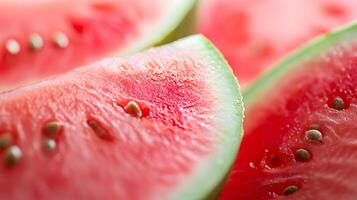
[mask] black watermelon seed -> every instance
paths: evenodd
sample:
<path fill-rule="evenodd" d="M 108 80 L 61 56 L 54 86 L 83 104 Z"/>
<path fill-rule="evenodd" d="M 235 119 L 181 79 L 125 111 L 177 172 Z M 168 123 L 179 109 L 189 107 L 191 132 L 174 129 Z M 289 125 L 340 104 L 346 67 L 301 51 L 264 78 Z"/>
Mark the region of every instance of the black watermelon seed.
<path fill-rule="evenodd" d="M 314 129 L 312 129 L 305 132 L 305 139 L 310 142 L 321 142 L 323 138 L 323 137 L 322 133 L 318 130 Z"/>
<path fill-rule="evenodd" d="M 296 149 L 295 156 L 296 160 L 304 162 L 310 160 L 311 158 L 311 154 L 308 150 L 304 149 L 298 149 L 297 151 Z"/>
<path fill-rule="evenodd" d="M 4 154 L 4 161 L 5 165 L 10 166 L 12 166 L 18 163 L 20 160 L 22 156 L 22 152 L 20 148 L 18 146 L 14 145 L 7 148 Z"/>
<path fill-rule="evenodd" d="M 8 132 L 1 134 L 0 137 L 0 149 L 5 149 L 11 145 L 13 141 L 13 137 L 12 137 L 11 133 L 6 133 Z"/>
<path fill-rule="evenodd" d="M 344 100 L 340 97 L 335 97 L 333 101 L 333 108 L 337 110 L 343 110 L 345 108 L 345 104 Z"/>
<path fill-rule="evenodd" d="M 283 191 L 283 195 L 290 195 L 298 191 L 299 189 L 299 187 L 295 185 L 289 185 L 291 186 L 287 186 Z"/>
<path fill-rule="evenodd" d="M 53 137 L 59 134 L 60 130 L 61 132 L 62 124 L 60 122 L 56 121 L 53 121 L 46 123 L 43 128 L 43 132 L 48 136 Z"/>

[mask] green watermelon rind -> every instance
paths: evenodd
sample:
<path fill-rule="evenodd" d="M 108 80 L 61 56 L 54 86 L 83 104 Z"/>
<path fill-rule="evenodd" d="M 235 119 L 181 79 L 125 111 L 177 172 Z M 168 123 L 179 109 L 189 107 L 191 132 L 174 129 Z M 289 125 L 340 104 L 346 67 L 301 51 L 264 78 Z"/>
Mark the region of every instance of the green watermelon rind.
<path fill-rule="evenodd" d="M 351 41 L 357 41 L 357 22 L 353 22 L 342 27 L 336 29 L 330 32 L 312 39 L 312 40 L 304 44 L 300 47 L 294 50 L 287 55 L 271 67 L 269 71 L 267 71 L 261 75 L 258 79 L 243 92 L 243 97 L 245 104 L 245 108 L 252 106 L 257 102 L 261 101 L 261 96 L 263 96 L 271 91 L 274 91 L 274 87 L 278 81 L 284 78 L 288 78 L 291 72 L 298 67 L 304 67 L 303 63 L 311 59 L 320 55 L 329 49 L 334 48 L 335 44 L 347 43 Z"/>
<path fill-rule="evenodd" d="M 170 199 L 179 200 L 190 200 L 211 199 L 216 197 L 218 192 L 236 157 L 243 133 L 242 123 L 243 119 L 243 106 L 242 97 L 238 83 L 230 67 L 218 50 L 204 37 L 200 35 L 194 35 L 178 41 L 172 45 L 188 49 L 194 52 L 198 52 L 198 56 L 203 60 L 203 66 L 207 67 L 207 81 L 214 89 L 213 93 L 222 102 L 215 108 L 216 112 L 213 120 L 217 125 L 217 136 L 220 143 L 216 148 L 214 152 L 202 161 L 190 178 L 179 188 L 176 191 Z"/>
<path fill-rule="evenodd" d="M 114 53 L 114 55 L 124 55 L 134 53 L 147 48 L 153 46 L 160 44 L 164 44 L 161 41 L 170 42 L 178 38 L 176 36 L 172 38 L 172 35 L 176 35 L 175 30 L 180 27 L 180 37 L 186 35 L 186 33 L 182 33 L 182 29 L 184 29 L 186 25 L 183 23 L 187 23 L 187 20 L 183 20 L 191 13 L 194 12 L 194 8 L 197 0 L 176 0 L 176 3 L 172 7 L 173 10 L 169 11 L 170 15 L 166 17 L 163 21 L 156 26 L 156 30 L 150 33 L 148 33 L 138 41 L 126 48 L 121 50 L 118 52 Z M 187 30 L 189 34 L 193 30 Z"/>

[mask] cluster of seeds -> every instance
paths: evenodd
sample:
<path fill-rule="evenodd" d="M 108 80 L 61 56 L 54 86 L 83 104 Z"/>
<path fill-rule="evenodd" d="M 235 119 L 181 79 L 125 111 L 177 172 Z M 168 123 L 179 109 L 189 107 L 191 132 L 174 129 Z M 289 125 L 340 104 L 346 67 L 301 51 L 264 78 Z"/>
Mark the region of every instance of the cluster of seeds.
<path fill-rule="evenodd" d="M 40 34 L 36 33 L 33 33 L 29 35 L 28 40 L 28 48 L 33 51 L 37 51 L 41 50 L 44 46 L 45 42 L 43 38 Z M 53 35 L 51 39 L 51 43 L 57 47 L 60 48 L 67 48 L 69 45 L 69 40 L 68 36 L 64 33 L 60 31 L 56 31 Z M 22 49 L 21 45 L 19 41 L 13 38 L 9 38 L 5 43 L 5 49 L 8 54 L 12 55 L 16 55 L 20 53 Z"/>
<path fill-rule="evenodd" d="M 54 151 L 56 148 L 57 146 L 56 137 L 57 139 L 62 129 L 62 125 L 60 122 L 56 121 L 52 121 L 47 123 L 46 123 L 43 128 L 44 139 L 43 140 L 43 149 L 46 151 Z"/>
<path fill-rule="evenodd" d="M 310 126 L 310 129 L 305 132 L 305 140 L 311 143 L 322 143 L 323 138 L 323 134 L 322 133 L 319 129 L 318 125 L 314 124 Z M 300 148 L 296 150 L 294 155 L 296 160 L 301 162 L 305 162 L 310 160 L 312 157 L 311 152 L 304 148 Z M 333 100 L 331 107 L 332 108 L 336 110 L 342 110 L 346 108 L 344 100 L 340 97 L 335 97 Z M 295 185 L 289 185 L 283 190 L 282 194 L 285 195 L 289 195 L 294 193 L 298 191 L 299 187 Z"/>
<path fill-rule="evenodd" d="M 6 132 L 1 134 L 0 139 L 0 150 L 4 150 L 4 155 L 3 159 L 6 166 L 12 166 L 18 163 L 21 159 L 22 155 L 22 151 L 19 146 L 15 144 L 14 138 L 12 134 L 10 132 Z M 43 142 L 43 146 L 46 151 L 52 151 L 56 149 L 56 142 L 54 138 L 56 138 L 60 132 L 61 130 L 62 125 L 58 122 L 53 121 L 55 122 L 47 122 L 43 128 L 43 132 L 45 136 L 45 138 Z"/>
<path fill-rule="evenodd" d="M 18 163 L 21 159 L 22 155 L 22 151 L 19 146 L 15 144 L 14 137 L 10 132 L 5 132 L 0 135 L 0 150 L 4 150 L 4 154 L 3 161 L 4 159 L 4 164 L 9 167 L 14 165 Z M 49 122 L 45 124 L 43 128 L 43 132 L 45 136 L 43 142 L 43 144 L 44 150 L 48 151 L 52 151 L 56 149 L 56 142 L 55 138 L 57 138 L 61 130 L 62 126 L 59 122 L 55 121 L 51 122 Z"/>
<path fill-rule="evenodd" d="M 3 160 L 5 165 L 10 167 L 14 165 L 19 162 L 22 156 L 22 152 L 20 148 L 16 145 L 12 134 L 9 132 L 5 132 L 1 134 L 0 139 L 0 149 L 4 151 L 4 153 Z"/>
<path fill-rule="evenodd" d="M 111 139 L 111 136 L 107 129 L 105 129 L 99 121 L 95 119 L 91 119 L 87 121 L 88 126 L 92 129 L 97 136 L 102 139 L 109 140 Z M 123 108 L 124 112 L 133 117 L 137 117 L 138 118 L 142 117 L 142 111 L 139 105 L 134 101 L 129 101 Z"/>
<path fill-rule="evenodd" d="M 5 132 L 0 135 L 0 150 L 4 150 L 4 164 L 7 166 L 13 166 L 21 160 L 22 155 L 22 151 L 18 145 L 14 144 L 14 140 L 13 135 L 9 132 Z M 42 129 L 43 137 L 43 150 L 47 152 L 54 151 L 57 147 L 57 141 L 62 131 L 63 127 L 62 123 L 58 121 L 50 121 L 44 124 Z M 101 126 L 101 124 L 96 120 L 92 119 L 87 121 L 87 123 L 94 131 L 98 137 L 105 139 L 109 138 L 110 136 L 107 130 Z M 123 108 L 125 112 L 131 116 L 136 117 L 142 117 L 142 112 L 140 106 L 134 101 L 129 101 L 124 108 Z"/>

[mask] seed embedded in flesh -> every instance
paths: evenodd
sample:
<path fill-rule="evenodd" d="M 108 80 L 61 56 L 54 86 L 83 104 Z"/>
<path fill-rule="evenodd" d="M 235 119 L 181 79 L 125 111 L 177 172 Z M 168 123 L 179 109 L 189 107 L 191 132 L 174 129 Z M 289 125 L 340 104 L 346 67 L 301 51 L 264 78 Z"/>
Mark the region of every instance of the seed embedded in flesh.
<path fill-rule="evenodd" d="M 344 100 L 340 97 L 335 97 L 333 101 L 333 108 L 337 110 L 343 110 L 345 108 L 345 104 Z"/>
<path fill-rule="evenodd" d="M 134 101 L 129 101 L 125 107 L 124 106 L 124 111 L 134 117 L 142 117 L 142 112 L 139 105 Z"/>
<path fill-rule="evenodd" d="M 287 186 L 283 191 L 283 195 L 289 195 L 294 193 L 298 191 L 299 189 L 299 187 L 295 185 L 289 185 L 291 186 Z"/>
<path fill-rule="evenodd" d="M 266 164 L 269 168 L 273 168 L 277 167 L 281 164 L 281 160 L 280 159 L 277 155 L 273 154 L 270 156 L 270 159 L 268 159 Z"/>
<path fill-rule="evenodd" d="M 62 124 L 60 122 L 56 121 L 53 121 L 46 123 L 43 128 L 43 132 L 48 136 L 53 137 L 59 134 L 60 130 L 61 132 Z"/>
<path fill-rule="evenodd" d="M 44 150 L 48 151 L 52 151 L 55 150 L 57 145 L 55 140 L 53 139 L 45 139 L 43 142 L 43 144 Z"/>
<path fill-rule="evenodd" d="M 296 149 L 295 156 L 296 160 L 304 162 L 310 160 L 311 158 L 311 154 L 308 150 L 304 149 L 298 149 L 297 151 Z"/>
<path fill-rule="evenodd" d="M 22 156 L 22 152 L 20 148 L 18 146 L 14 145 L 7 148 L 4 154 L 4 163 L 8 166 L 12 166 L 19 162 Z"/>
<path fill-rule="evenodd" d="M 305 139 L 310 142 L 321 142 L 323 137 L 322 133 L 319 130 L 315 129 L 311 129 L 305 132 Z"/>
<path fill-rule="evenodd" d="M 14 55 L 16 55 L 20 53 L 21 49 L 21 47 L 18 41 L 14 39 L 9 39 L 8 41 L 7 39 L 5 46 L 6 46 L 6 50 L 9 54 Z"/>
<path fill-rule="evenodd" d="M 35 33 L 32 33 L 29 37 L 29 43 L 30 49 L 35 51 L 38 50 L 42 49 L 43 45 L 44 47 L 44 42 L 42 38 L 39 34 Z"/>
<path fill-rule="evenodd" d="M 69 39 L 65 33 L 58 31 L 60 32 L 56 32 L 53 37 L 53 41 L 56 46 L 60 48 L 65 48 L 69 46 Z"/>
<path fill-rule="evenodd" d="M 87 121 L 87 123 L 89 126 L 99 138 L 107 140 L 111 140 L 112 138 L 108 131 L 100 124 L 100 122 L 94 119 L 91 119 Z"/>
<path fill-rule="evenodd" d="M 11 133 L 4 133 L 0 135 L 0 149 L 5 149 L 11 145 L 13 139 Z"/>

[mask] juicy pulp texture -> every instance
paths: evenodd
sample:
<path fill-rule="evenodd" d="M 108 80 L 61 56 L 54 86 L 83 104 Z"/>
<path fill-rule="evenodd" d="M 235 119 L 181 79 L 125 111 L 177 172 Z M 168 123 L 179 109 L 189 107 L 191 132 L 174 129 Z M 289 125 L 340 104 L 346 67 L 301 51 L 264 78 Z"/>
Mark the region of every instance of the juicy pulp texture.
<path fill-rule="evenodd" d="M 0 198 L 5 199 L 129 199 L 133 200 L 148 199 L 202 199 L 222 181 L 234 159 L 241 137 L 242 107 L 241 98 L 234 78 L 227 65 L 209 43 L 201 36 L 194 36 L 164 47 L 157 48 L 130 57 L 107 59 L 46 81 L 0 94 L 0 124 L 4 132 L 10 132 L 15 139 L 14 144 L 19 146 L 23 153 L 23 157 L 17 165 L 11 167 L 0 165 Z M 57 145 L 54 151 L 46 151 L 43 147 L 43 142 L 48 136 L 43 134 L 43 126 L 50 121 L 59 121 L 63 127 L 55 140 Z M 132 111 L 138 108 L 143 112 L 141 116 L 129 111 L 128 105 Z M 229 125 L 223 123 L 228 119 L 235 122 Z M 221 82 L 216 85 L 217 78 Z M 0 154 L 4 158 L 4 150 Z M 208 180 L 206 176 L 211 173 Z"/>
<path fill-rule="evenodd" d="M 0 87 L 16 85 L 20 83 L 34 80 L 65 71 L 108 55 L 119 54 L 144 48 L 158 42 L 174 29 L 188 12 L 195 1 L 187 0 L 175 0 L 171 1 L 161 0 L 138 0 L 134 1 L 118 0 L 107 0 L 103 1 L 95 0 L 76 1 L 62 0 L 55 1 L 43 1 L 35 3 L 21 3 L 17 1 L 6 1 L 0 2 L 0 31 L 0 55 Z M 43 46 L 38 49 L 31 49 L 30 44 L 33 33 L 41 37 Z M 20 46 L 20 52 L 10 53 L 6 45 L 13 38 Z M 63 46 L 56 44 L 55 37 L 60 31 L 68 39 L 68 44 Z M 178 5 L 183 5 L 178 9 Z"/>
<path fill-rule="evenodd" d="M 220 198 L 221 200 L 236 199 L 240 200 L 251 199 L 259 200 L 272 199 L 293 199 L 300 200 L 321 199 L 330 200 L 339 199 L 354 200 L 357 194 L 356 188 L 357 184 L 357 148 L 356 144 L 357 116 L 357 58 L 355 54 L 357 50 L 357 41 L 356 37 L 357 25 L 353 24 L 345 29 L 329 34 L 292 54 L 269 73 L 264 76 L 244 94 L 246 109 L 244 125 L 245 136 L 242 142 L 239 154 L 228 181 Z M 322 141 L 310 141 L 306 139 L 306 130 L 319 130 L 322 134 Z M 311 157 L 304 160 L 297 156 L 297 149 L 306 149 Z M 338 110 L 332 103 L 337 96 L 344 101 L 343 110 Z M 288 186 L 297 186 L 298 190 L 291 194 L 283 194 Z"/>
<path fill-rule="evenodd" d="M 340 25 L 357 18 L 357 1 L 349 0 L 252 0 L 207 0 L 202 2 L 199 17 L 199 31 L 201 32 L 214 42 L 224 55 L 232 67 L 241 84 L 245 85 L 253 80 L 270 65 L 277 61 L 280 57 L 309 39 L 334 27 Z"/>

